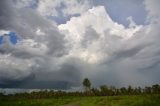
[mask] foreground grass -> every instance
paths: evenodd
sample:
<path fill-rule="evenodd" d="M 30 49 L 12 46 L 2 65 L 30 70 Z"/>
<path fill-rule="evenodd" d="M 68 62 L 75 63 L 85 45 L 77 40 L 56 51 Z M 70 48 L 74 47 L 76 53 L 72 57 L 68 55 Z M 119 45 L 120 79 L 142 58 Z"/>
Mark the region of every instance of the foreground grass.
<path fill-rule="evenodd" d="M 118 96 L 100 97 L 62 97 L 46 99 L 14 99 L 0 98 L 0 106 L 160 106 L 160 95 L 141 95 L 137 96 Z"/>

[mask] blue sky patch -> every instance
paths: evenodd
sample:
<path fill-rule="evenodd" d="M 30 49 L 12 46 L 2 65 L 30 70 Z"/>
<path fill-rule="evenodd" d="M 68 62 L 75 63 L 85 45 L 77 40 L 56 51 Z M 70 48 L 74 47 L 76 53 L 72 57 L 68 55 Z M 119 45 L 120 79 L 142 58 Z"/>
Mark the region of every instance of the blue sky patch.
<path fill-rule="evenodd" d="M 14 32 L 12 32 L 8 35 L 10 36 L 10 41 L 14 44 L 16 44 L 18 39 L 17 36 L 18 35 Z"/>
<path fill-rule="evenodd" d="M 10 32 L 8 36 L 9 36 L 10 41 L 12 44 L 16 44 L 18 40 L 17 34 L 14 32 Z M 3 44 L 3 40 L 4 36 L 0 36 L 0 44 Z"/>
<path fill-rule="evenodd" d="M 4 43 L 3 42 L 3 36 L 0 36 L 0 44 Z"/>

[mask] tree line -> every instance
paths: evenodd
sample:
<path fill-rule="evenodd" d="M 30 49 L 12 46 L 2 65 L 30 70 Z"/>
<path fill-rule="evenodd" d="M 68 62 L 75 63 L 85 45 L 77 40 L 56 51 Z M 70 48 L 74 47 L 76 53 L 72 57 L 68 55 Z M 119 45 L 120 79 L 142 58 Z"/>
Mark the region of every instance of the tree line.
<path fill-rule="evenodd" d="M 19 93 L 13 94 L 5 95 L 2 93 L 0 93 L 0 97 L 7 98 L 15 99 L 19 98 L 24 99 L 28 98 L 32 99 L 49 98 L 55 97 L 56 98 L 64 96 L 109 96 L 126 95 L 134 95 L 151 94 L 160 94 L 160 85 L 158 84 L 153 85 L 149 87 L 150 86 L 142 88 L 140 87 L 134 87 L 130 86 L 126 87 L 117 88 L 113 86 L 108 87 L 107 85 L 102 85 L 98 88 L 95 88 L 91 87 L 91 83 L 89 79 L 87 78 L 85 78 L 82 83 L 84 87 L 84 91 L 80 91 L 70 92 L 59 90 L 60 91 L 49 90 L 45 90 L 36 92 L 26 93 L 28 92 L 23 93 Z"/>
<path fill-rule="evenodd" d="M 148 86 L 143 88 L 139 87 L 133 87 L 130 85 L 127 87 L 115 88 L 117 87 L 112 86 L 108 87 L 107 85 L 102 85 L 98 88 L 91 88 L 91 83 L 89 79 L 87 78 L 86 77 L 83 81 L 83 85 L 85 88 L 85 92 L 83 92 L 89 94 L 87 95 L 103 96 L 108 96 L 123 95 L 133 95 L 148 94 L 160 94 L 160 85 L 158 84 L 153 85 L 150 87 Z"/>

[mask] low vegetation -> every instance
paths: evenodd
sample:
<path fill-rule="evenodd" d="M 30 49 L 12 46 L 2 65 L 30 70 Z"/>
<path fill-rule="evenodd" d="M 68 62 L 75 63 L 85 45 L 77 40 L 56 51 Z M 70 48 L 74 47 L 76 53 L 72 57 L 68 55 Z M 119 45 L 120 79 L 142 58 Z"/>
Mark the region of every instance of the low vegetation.
<path fill-rule="evenodd" d="M 83 83 L 85 90 L 86 91 L 80 92 L 81 91 L 74 92 L 56 91 L 52 90 L 48 91 L 47 90 L 43 91 L 27 93 L 20 93 L 5 95 L 1 93 L 0 96 L 0 106 L 160 106 L 160 85 L 156 84 L 150 87 L 146 87 L 142 88 L 140 87 L 134 88 L 131 86 L 119 88 L 113 87 L 109 87 L 105 85 L 103 85 L 98 88 L 91 88 L 91 83 L 88 78 L 84 79 Z"/>
<path fill-rule="evenodd" d="M 37 99 L 33 99 L 15 98 L 17 99 L 9 98 L 1 98 L 0 101 L 0 106 L 160 106 L 160 95 L 134 95 L 130 96 L 94 96 L 90 97 L 70 96 L 59 97 L 45 98 Z"/>

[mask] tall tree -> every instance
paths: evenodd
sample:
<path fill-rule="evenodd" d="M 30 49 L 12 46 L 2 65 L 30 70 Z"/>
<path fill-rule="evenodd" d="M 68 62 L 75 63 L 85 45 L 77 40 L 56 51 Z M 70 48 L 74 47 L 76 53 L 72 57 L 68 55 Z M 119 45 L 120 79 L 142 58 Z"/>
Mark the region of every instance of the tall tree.
<path fill-rule="evenodd" d="M 83 81 L 83 86 L 84 86 L 86 91 L 89 91 L 91 87 L 91 83 L 89 79 L 87 78 L 86 77 Z"/>

